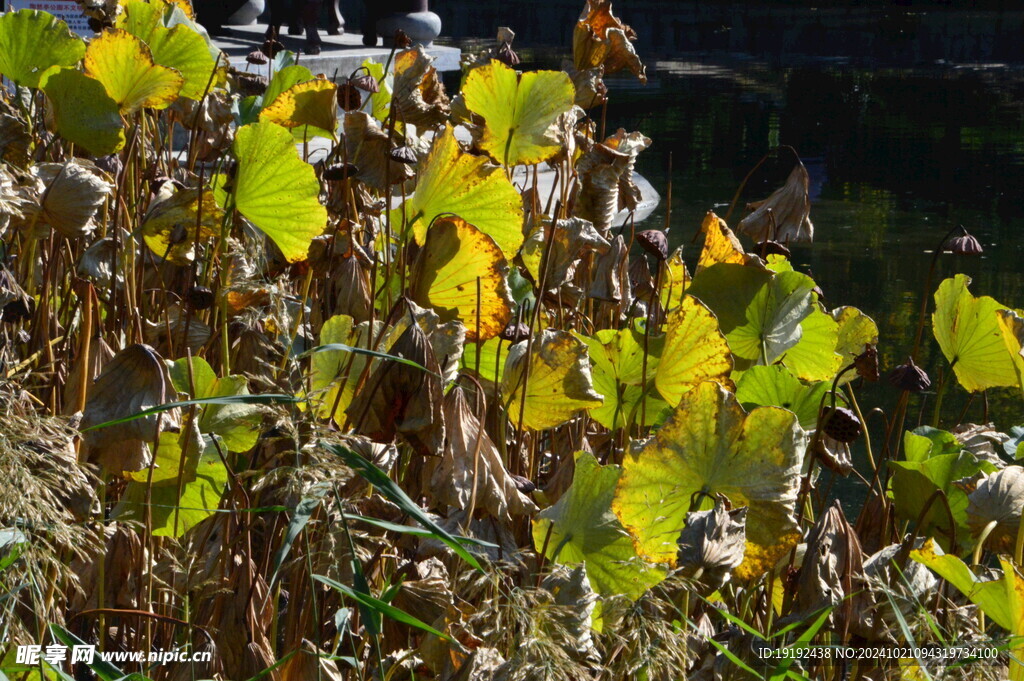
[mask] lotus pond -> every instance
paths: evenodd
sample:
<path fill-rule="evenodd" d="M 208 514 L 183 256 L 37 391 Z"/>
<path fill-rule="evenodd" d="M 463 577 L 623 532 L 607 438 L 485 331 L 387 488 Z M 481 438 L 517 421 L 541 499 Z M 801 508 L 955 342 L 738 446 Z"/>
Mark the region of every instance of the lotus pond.
<path fill-rule="evenodd" d="M 23 10 L 0 18 L 0 191 L 0 672 L 9 679 L 526 679 L 1024 679 L 1024 468 L 1016 464 L 1024 375 L 1016 188 L 1019 118 L 1008 73 L 944 73 L 942 89 L 920 74 L 812 68 L 775 72 L 753 63 L 641 63 L 633 33 L 603 0 L 585 0 L 564 68 L 517 56 L 512 31 L 468 54 L 459 82 L 444 83 L 421 48 L 402 45 L 387 60 L 332 79 L 312 73 L 271 38 L 238 70 L 227 66 L 184 0 L 84 2 L 96 35 L 84 41 L 47 13 Z M 639 225 L 618 217 L 637 208 L 640 171 L 667 197 L 658 213 Z M 110 654 L 187 652 L 189 661 L 158 664 Z M 951 101 L 941 117 L 895 85 L 912 83 L 919 99 Z M 845 649 L 895 651 L 888 659 L 834 654 Z M 60 656 L 59 648 L 95 647 L 84 661 Z M 308 162 L 312 140 L 330 152 Z M 541 169 L 556 181 L 542 192 Z"/>

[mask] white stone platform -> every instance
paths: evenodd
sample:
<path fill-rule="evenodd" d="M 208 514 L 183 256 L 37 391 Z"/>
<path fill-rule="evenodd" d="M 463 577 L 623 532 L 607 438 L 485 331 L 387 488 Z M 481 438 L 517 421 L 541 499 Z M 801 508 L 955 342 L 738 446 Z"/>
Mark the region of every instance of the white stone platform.
<path fill-rule="evenodd" d="M 302 35 L 282 35 L 280 39 L 287 49 L 300 54 L 299 61 L 314 73 L 321 73 L 329 77 L 346 77 L 368 59 L 385 64 L 392 49 L 384 47 L 367 47 L 362 44 L 362 36 L 354 32 L 336 36 L 329 35 L 322 29 L 320 35 L 323 42 L 320 55 L 307 55 L 302 53 L 305 39 Z M 255 50 L 263 43 L 267 27 L 264 23 L 245 26 L 227 26 L 228 35 L 214 36 L 214 43 L 227 54 L 232 65 L 241 70 L 254 70 L 245 60 L 246 55 Z M 425 50 L 434 60 L 434 67 L 439 71 L 458 71 L 461 53 L 459 48 L 434 44 Z"/>

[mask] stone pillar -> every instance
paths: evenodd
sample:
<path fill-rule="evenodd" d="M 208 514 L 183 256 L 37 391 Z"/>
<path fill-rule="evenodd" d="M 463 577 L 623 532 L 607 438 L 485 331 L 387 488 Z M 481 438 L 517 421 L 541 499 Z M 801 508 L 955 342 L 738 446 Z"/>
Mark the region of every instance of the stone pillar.
<path fill-rule="evenodd" d="M 366 12 L 366 23 L 363 29 L 363 43 L 368 46 L 375 46 L 379 35 L 387 48 L 393 46 L 393 41 L 396 30 L 402 30 L 415 44 L 430 46 L 441 30 L 441 21 L 439 16 L 429 10 L 428 0 L 365 0 Z"/>

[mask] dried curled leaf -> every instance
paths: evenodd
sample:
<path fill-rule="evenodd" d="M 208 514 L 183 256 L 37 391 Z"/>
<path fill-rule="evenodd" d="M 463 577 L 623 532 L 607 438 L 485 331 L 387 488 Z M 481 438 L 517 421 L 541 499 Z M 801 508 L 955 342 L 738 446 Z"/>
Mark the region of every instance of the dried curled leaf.
<path fill-rule="evenodd" d="M 40 220 L 69 238 L 74 238 L 90 234 L 96 228 L 93 219 L 98 209 L 112 192 L 113 188 L 96 168 L 71 160 L 64 164 L 46 163 L 33 166 L 32 173 L 44 187 L 40 204 Z"/>
<path fill-rule="evenodd" d="M 446 121 L 450 112 L 449 101 L 437 71 L 431 64 L 435 60 L 426 53 L 421 45 L 398 53 L 395 58 L 392 104 L 396 113 L 397 121 L 423 128 L 434 126 Z"/>
<path fill-rule="evenodd" d="M 686 524 L 677 541 L 678 549 L 677 565 L 683 575 L 701 584 L 710 592 L 721 588 L 729 580 L 732 570 L 742 563 L 745 551 L 747 507 L 729 511 L 724 503 L 718 502 L 712 510 L 689 512 L 686 517 Z"/>
<path fill-rule="evenodd" d="M 626 68 L 639 78 L 641 82 L 646 83 L 645 68 L 631 43 L 636 40 L 636 35 L 632 28 L 620 21 L 612 12 L 612 0 L 588 0 L 575 27 L 573 38 L 573 52 L 575 67 L 579 70 L 603 66 L 605 74 L 612 74 Z"/>
<path fill-rule="evenodd" d="M 357 169 L 355 177 L 377 189 L 386 190 L 389 184 L 398 184 L 404 182 L 415 175 L 411 166 L 395 160 L 390 156 L 396 145 L 373 117 L 363 112 L 351 112 L 344 115 L 345 142 L 349 160 Z"/>
<path fill-rule="evenodd" d="M 591 150 L 584 154 L 577 163 L 576 170 L 579 175 L 579 191 L 576 201 L 576 215 L 593 223 L 600 232 L 607 233 L 619 209 L 619 181 L 631 166 L 633 159 L 629 154 L 617 151 L 603 144 L 595 144 Z"/>
<path fill-rule="evenodd" d="M 814 228 L 809 218 L 810 207 L 809 190 L 809 176 L 803 163 L 798 160 L 796 165 L 783 186 L 776 190 L 766 199 L 750 203 L 748 207 L 752 212 L 739 223 L 737 231 L 748 235 L 758 242 L 772 240 L 782 243 L 808 241 L 813 241 Z"/>
<path fill-rule="evenodd" d="M 444 398 L 444 417 L 447 433 L 445 449 L 432 474 L 430 490 L 437 500 L 455 508 L 468 509 L 472 507 L 484 510 L 499 521 L 510 524 L 512 515 L 530 515 L 538 510 L 532 501 L 518 490 L 514 479 L 504 466 L 500 453 L 478 419 L 473 407 L 464 390 L 456 384 Z"/>
<path fill-rule="evenodd" d="M 174 391 L 166 377 L 166 371 L 161 359 L 154 349 L 147 345 L 137 344 L 128 347 L 116 354 L 90 388 L 81 424 L 83 432 L 83 460 L 98 463 L 101 468 L 112 472 L 135 471 L 146 465 L 149 458 L 148 442 L 153 442 L 161 431 L 174 424 L 174 417 L 167 411 L 92 430 L 88 428 L 135 415 L 144 410 L 174 401 Z"/>
<path fill-rule="evenodd" d="M 543 278 L 545 289 L 552 292 L 571 280 L 576 264 L 589 252 L 606 253 L 610 247 L 610 243 L 596 230 L 591 222 L 575 217 L 569 219 L 550 221 L 540 221 L 525 242 L 520 256 L 535 284 L 539 286 Z M 542 264 L 546 271 L 541 271 Z"/>
<path fill-rule="evenodd" d="M 1000 553 L 1011 553 L 1014 548 L 1024 502 L 1024 468 L 1014 465 L 997 472 L 984 476 L 973 492 L 968 495 L 967 521 L 973 535 L 977 538 L 988 524 L 994 522 L 996 526 L 991 530 L 986 543 L 987 547 Z"/>

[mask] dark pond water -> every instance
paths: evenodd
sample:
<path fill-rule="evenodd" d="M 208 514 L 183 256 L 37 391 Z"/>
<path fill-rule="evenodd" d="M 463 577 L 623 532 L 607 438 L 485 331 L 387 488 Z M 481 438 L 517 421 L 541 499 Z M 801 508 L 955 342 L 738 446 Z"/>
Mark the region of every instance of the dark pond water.
<path fill-rule="evenodd" d="M 677 53 L 648 59 L 649 84 L 642 86 L 631 78 L 609 78 L 611 97 L 606 114 L 606 129 L 642 130 L 654 143 L 641 157 L 637 167 L 665 197 L 668 184 L 668 157 L 672 155 L 672 211 L 668 222 L 673 245 L 686 244 L 685 255 L 692 268 L 699 250 L 689 245 L 707 209 L 723 214 L 744 176 L 767 152 L 781 144 L 796 147 L 811 176 L 815 243 L 794 248 L 793 263 L 818 281 L 830 306 L 855 305 L 873 317 L 880 327 L 879 353 L 883 372 L 904 361 L 911 347 L 926 276 L 935 247 L 949 229 L 962 222 L 986 248 L 982 257 L 941 256 L 934 284 L 958 271 L 972 276 L 975 295 L 990 295 L 1005 304 L 1024 309 L 1024 65 L 933 62 L 905 65 L 865 64 L 854 56 L 742 55 L 727 52 Z M 789 173 L 793 163 L 785 155 L 764 165 L 747 186 L 732 224 L 742 212 L 742 203 L 767 196 Z M 1024 404 L 1018 391 L 989 390 L 987 414 L 1003 430 L 1024 422 Z M 892 408 L 897 394 L 884 381 L 857 389 L 862 408 Z M 524 68 L 556 68 L 568 51 L 559 48 L 523 49 Z M 969 398 L 957 388 L 946 395 L 943 411 L 944 425 L 956 424 Z M 922 357 L 934 379 L 945 362 L 928 331 Z M 983 399 L 972 401 L 963 420 L 979 422 L 984 415 Z M 858 506 L 857 484 L 838 485 L 843 501 Z M 661 226 L 665 220 L 665 200 L 644 226 Z M 924 423 L 931 422 L 934 395 L 925 395 Z M 907 427 L 916 426 L 921 400 L 913 404 Z M 867 470 L 863 451 L 854 453 L 861 471 Z"/>

